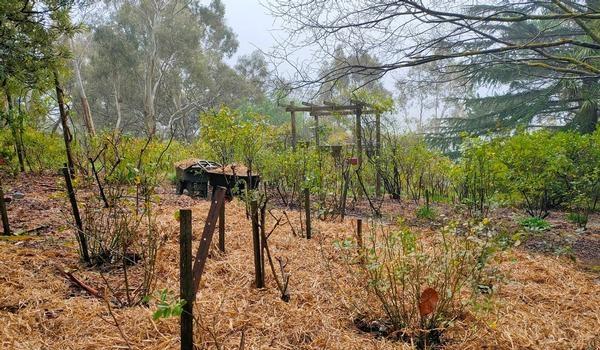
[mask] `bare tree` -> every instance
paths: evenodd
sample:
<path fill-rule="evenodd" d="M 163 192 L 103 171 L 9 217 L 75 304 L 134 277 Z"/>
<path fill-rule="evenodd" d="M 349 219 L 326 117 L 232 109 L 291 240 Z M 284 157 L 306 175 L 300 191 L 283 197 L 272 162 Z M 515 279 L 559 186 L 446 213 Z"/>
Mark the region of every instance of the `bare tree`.
<path fill-rule="evenodd" d="M 362 0 L 358 1 L 326 0 L 270 0 L 269 7 L 273 15 L 278 16 L 286 34 L 272 54 L 274 58 L 289 64 L 294 73 L 285 79 L 292 82 L 291 88 L 301 88 L 317 84 L 325 84 L 337 81 L 349 75 L 365 75 L 365 81 L 376 80 L 395 70 L 436 62 L 452 61 L 445 69 L 456 78 L 471 79 L 493 70 L 510 64 L 513 77 L 528 75 L 531 83 L 552 86 L 558 81 L 568 81 L 589 92 L 597 88 L 596 82 L 600 76 L 600 66 L 597 59 L 600 48 L 600 33 L 595 29 L 600 18 L 600 6 L 597 0 L 500 1 L 465 3 L 449 1 L 407 0 Z M 299 61 L 297 53 L 300 49 L 311 51 L 311 61 L 319 62 L 333 55 L 336 47 L 341 45 L 355 52 L 367 52 L 378 58 L 378 62 L 347 61 L 323 72 L 315 65 Z M 571 119 L 585 131 L 593 130 L 598 119 L 597 104 L 598 96 L 583 96 L 579 94 L 569 101 L 576 104 L 577 116 L 591 109 L 591 113 L 580 121 L 573 115 Z M 573 105 L 562 105 L 560 112 L 571 111 Z M 583 100 L 593 102 L 593 108 L 584 108 Z"/>

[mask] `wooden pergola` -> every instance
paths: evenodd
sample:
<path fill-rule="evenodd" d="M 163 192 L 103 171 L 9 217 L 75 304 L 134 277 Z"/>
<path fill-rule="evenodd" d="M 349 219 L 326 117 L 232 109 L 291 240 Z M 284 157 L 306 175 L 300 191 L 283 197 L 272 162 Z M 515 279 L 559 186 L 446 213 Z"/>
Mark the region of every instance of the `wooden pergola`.
<path fill-rule="evenodd" d="M 375 151 L 376 155 L 380 155 L 381 135 L 381 114 L 372 105 L 356 100 L 351 100 L 349 104 L 338 104 L 326 101 L 320 105 L 304 102 L 300 106 L 293 103 L 283 106 L 291 115 L 291 140 L 294 151 L 297 145 L 296 112 L 307 112 L 314 117 L 315 125 L 315 142 L 318 148 L 320 146 L 319 133 L 319 118 L 322 117 L 336 115 L 355 115 L 355 124 L 354 137 L 357 148 L 358 165 L 362 164 L 363 149 L 362 136 L 362 117 L 365 115 L 375 115 Z M 379 197 L 381 190 L 381 180 L 379 174 L 377 174 L 376 185 L 376 193 Z"/>

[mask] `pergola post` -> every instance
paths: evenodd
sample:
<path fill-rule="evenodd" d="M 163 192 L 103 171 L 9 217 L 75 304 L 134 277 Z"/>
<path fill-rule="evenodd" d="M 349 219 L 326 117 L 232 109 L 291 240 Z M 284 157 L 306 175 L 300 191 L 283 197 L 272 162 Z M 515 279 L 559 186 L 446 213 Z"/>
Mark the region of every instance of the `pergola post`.
<path fill-rule="evenodd" d="M 315 124 L 315 141 L 317 149 L 318 149 L 320 145 L 319 134 L 319 117 L 316 113 L 314 116 Z"/>
<path fill-rule="evenodd" d="M 294 102 L 291 102 L 290 107 L 291 105 L 291 111 L 290 109 L 291 117 L 291 137 L 292 147 L 295 152 L 297 143 L 296 128 L 296 112 L 294 108 Z"/>

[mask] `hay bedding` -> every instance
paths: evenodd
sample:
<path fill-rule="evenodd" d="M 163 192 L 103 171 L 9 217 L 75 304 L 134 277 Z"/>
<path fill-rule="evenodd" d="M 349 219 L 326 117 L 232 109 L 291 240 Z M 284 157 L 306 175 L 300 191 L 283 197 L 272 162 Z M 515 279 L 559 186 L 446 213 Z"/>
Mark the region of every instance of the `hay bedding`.
<path fill-rule="evenodd" d="M 246 349 L 409 349 L 409 345 L 375 338 L 357 331 L 352 323 L 353 314 L 347 296 L 361 291 L 350 283 L 331 248 L 334 238 L 352 234 L 355 225 L 351 219 L 341 223 L 315 221 L 315 239 L 308 241 L 292 235 L 288 225 L 280 226 L 269 241 L 273 255 L 287 258 L 292 300 L 288 303 L 281 301 L 267 265 L 266 290 L 253 289 L 253 266 L 250 229 L 242 203 L 235 201 L 227 204 L 227 254 L 221 254 L 213 249 L 204 274 L 195 309 L 200 318 L 196 331 L 196 344 L 203 348 L 237 349 L 243 332 Z M 0 349 L 127 349 L 127 342 L 133 349 L 178 349 L 178 319 L 152 321 L 153 306 L 112 309 L 127 340 L 121 337 L 105 303 L 72 286 L 56 269 L 56 264 L 79 269 L 75 275 L 101 290 L 102 282 L 97 271 L 78 266 L 71 233 L 53 226 L 52 232 L 26 240 L 0 240 Z M 491 311 L 487 313 L 473 312 L 447 333 L 447 349 L 495 349 L 595 349 L 600 347 L 600 286 L 591 274 L 583 272 L 567 259 L 514 250 L 499 256 L 497 263 L 504 282 L 494 297 Z M 156 288 L 178 291 L 178 225 L 173 214 L 179 207 L 191 207 L 193 211 L 195 236 L 200 234 L 209 205 L 207 201 L 194 201 L 187 197 L 163 193 L 158 214 L 162 232 L 169 237 L 159 259 Z M 297 211 L 289 214 L 296 227 L 300 226 Z"/>

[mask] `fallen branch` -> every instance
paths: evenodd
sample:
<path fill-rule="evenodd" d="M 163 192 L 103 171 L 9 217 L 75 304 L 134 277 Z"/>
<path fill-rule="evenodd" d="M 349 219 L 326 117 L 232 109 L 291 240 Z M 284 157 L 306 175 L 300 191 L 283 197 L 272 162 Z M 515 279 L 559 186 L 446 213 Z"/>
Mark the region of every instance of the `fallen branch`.
<path fill-rule="evenodd" d="M 57 268 L 61 274 L 62 274 L 70 280 L 70 281 L 78 286 L 89 294 L 97 298 L 104 299 L 103 294 L 98 291 L 92 287 L 86 284 L 70 272 L 69 272 L 58 266 L 57 267 Z"/>
<path fill-rule="evenodd" d="M 37 231 L 47 228 L 48 228 L 48 225 L 41 225 L 28 229 L 16 232 L 14 235 L 22 235 Z"/>

